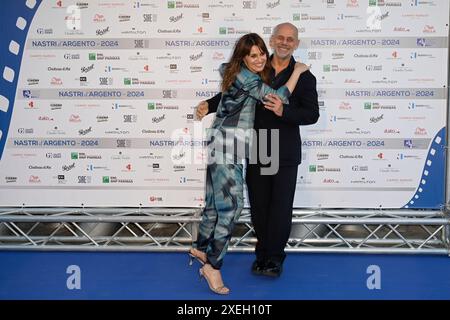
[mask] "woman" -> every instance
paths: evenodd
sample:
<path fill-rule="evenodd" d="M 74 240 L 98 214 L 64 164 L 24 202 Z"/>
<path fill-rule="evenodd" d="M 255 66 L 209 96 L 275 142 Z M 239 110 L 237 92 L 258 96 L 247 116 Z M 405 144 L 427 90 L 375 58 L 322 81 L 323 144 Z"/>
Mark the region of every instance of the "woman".
<path fill-rule="evenodd" d="M 246 151 L 250 150 L 251 135 L 246 135 L 245 131 L 253 128 L 255 108 L 258 101 L 262 101 L 267 94 L 277 94 L 287 105 L 290 94 L 294 89 L 300 74 L 308 69 L 298 62 L 291 77 L 286 84 L 277 90 L 272 89 L 268 85 L 271 69 L 267 62 L 269 55 L 267 48 L 262 38 L 254 33 L 243 35 L 236 43 L 230 62 L 226 65 L 222 65 L 220 69 L 223 76 L 222 87 L 222 98 L 216 113 L 216 117 L 209 133 L 210 140 L 208 154 L 209 158 L 207 169 L 205 206 L 199 228 L 197 239 L 189 253 L 192 263 L 192 257 L 198 260 L 204 265 L 199 271 L 201 276 L 206 279 L 211 290 L 218 294 L 227 294 L 231 291 L 223 283 L 220 271 L 235 222 L 239 217 L 243 207 L 243 169 L 242 160 L 247 155 L 235 151 L 237 142 L 243 144 Z"/>

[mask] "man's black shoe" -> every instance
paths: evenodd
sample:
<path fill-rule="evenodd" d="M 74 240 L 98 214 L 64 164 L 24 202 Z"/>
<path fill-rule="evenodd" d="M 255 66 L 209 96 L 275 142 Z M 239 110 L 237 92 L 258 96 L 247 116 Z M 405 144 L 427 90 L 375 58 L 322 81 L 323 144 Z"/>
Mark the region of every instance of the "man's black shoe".
<path fill-rule="evenodd" d="M 255 260 L 252 265 L 251 270 L 253 274 L 258 275 L 262 275 L 265 267 L 265 263 L 257 260 Z"/>
<path fill-rule="evenodd" d="M 279 277 L 281 274 L 283 269 L 282 267 L 282 263 L 277 262 L 269 261 L 264 267 L 261 273 L 263 275 L 271 277 Z"/>

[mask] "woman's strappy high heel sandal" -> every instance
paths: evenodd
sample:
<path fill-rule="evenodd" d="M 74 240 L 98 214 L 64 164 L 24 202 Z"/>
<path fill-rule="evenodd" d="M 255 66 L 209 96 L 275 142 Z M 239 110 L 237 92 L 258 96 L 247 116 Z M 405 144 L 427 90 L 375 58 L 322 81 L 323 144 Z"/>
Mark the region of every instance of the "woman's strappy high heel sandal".
<path fill-rule="evenodd" d="M 188 253 L 189 257 L 189 263 L 190 267 L 193 263 L 193 260 L 196 259 L 200 264 L 204 265 L 207 261 L 206 257 L 206 253 L 203 252 L 195 248 L 191 248 Z"/>
<path fill-rule="evenodd" d="M 222 280 L 222 278 L 219 270 L 217 270 L 213 269 L 211 265 L 207 264 L 205 264 L 201 269 L 200 267 L 199 271 L 200 278 L 205 278 L 211 291 L 212 291 L 217 294 L 224 295 L 226 295 L 230 293 L 230 289 L 225 286 Z M 215 286 L 212 282 L 212 278 L 211 273 L 208 276 L 206 269 L 211 269 L 210 272 L 219 272 L 217 282 L 218 280 L 219 284 Z"/>

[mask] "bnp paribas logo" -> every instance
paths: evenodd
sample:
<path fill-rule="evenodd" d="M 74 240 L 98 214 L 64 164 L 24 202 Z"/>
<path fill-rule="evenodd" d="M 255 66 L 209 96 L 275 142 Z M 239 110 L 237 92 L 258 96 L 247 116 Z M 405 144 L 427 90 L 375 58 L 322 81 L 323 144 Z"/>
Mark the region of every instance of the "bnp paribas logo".
<path fill-rule="evenodd" d="M 96 53 L 89 53 L 89 60 L 91 61 L 95 61 L 96 59 Z"/>
<path fill-rule="evenodd" d="M 317 169 L 316 165 L 310 165 L 309 168 L 309 172 L 316 172 L 317 170 Z"/>
<path fill-rule="evenodd" d="M 174 9 L 175 7 L 175 1 L 169 1 L 168 0 L 167 5 L 169 9 Z"/>
<path fill-rule="evenodd" d="M 367 110 L 371 110 L 372 108 L 372 103 L 370 102 L 365 102 L 364 105 L 364 109 Z"/>
<path fill-rule="evenodd" d="M 102 182 L 105 183 L 110 183 L 110 177 L 108 176 L 103 176 L 102 178 Z"/>
<path fill-rule="evenodd" d="M 329 65 L 323 65 L 323 72 L 330 72 L 331 70 L 331 66 Z"/>
<path fill-rule="evenodd" d="M 219 30 L 219 34 L 227 34 L 227 28 L 225 27 L 220 27 Z"/>
<path fill-rule="evenodd" d="M 155 103 L 153 102 L 149 102 L 151 103 L 148 103 L 147 108 L 148 106 L 148 110 L 155 110 Z"/>
<path fill-rule="evenodd" d="M 131 78 L 124 78 L 124 85 L 131 85 Z"/>
<path fill-rule="evenodd" d="M 369 0 L 369 6 L 377 6 L 377 0 Z"/>
<path fill-rule="evenodd" d="M 77 160 L 78 158 L 78 152 L 71 152 L 71 159 L 73 160 Z"/>

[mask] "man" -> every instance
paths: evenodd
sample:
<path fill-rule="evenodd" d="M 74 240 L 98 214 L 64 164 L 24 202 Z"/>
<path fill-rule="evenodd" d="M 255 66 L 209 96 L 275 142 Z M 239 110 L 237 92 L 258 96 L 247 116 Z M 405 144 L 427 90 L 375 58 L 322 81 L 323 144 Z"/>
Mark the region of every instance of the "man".
<path fill-rule="evenodd" d="M 270 153 L 270 130 L 279 130 L 279 171 L 273 175 L 261 175 L 261 168 L 264 167 L 259 158 L 256 164 L 247 164 L 246 179 L 249 198 L 251 217 L 257 240 L 255 251 L 256 259 L 252 265 L 253 274 L 276 277 L 280 276 L 286 255 L 284 251 L 291 231 L 293 204 L 296 185 L 298 165 L 301 161 L 301 142 L 299 125 L 307 125 L 316 123 L 319 117 L 319 112 L 315 78 L 310 71 L 305 71 L 301 76 L 289 100 L 289 105 L 283 105 L 280 98 L 275 95 L 267 96 L 266 104 L 256 106 L 254 127 L 257 133 L 258 145 L 260 137 L 258 133 L 260 129 L 268 129 L 266 144 Z M 273 69 L 270 86 L 275 89 L 279 88 L 288 80 L 294 69 L 295 61 L 292 56 L 294 51 L 299 47 L 298 30 L 292 23 L 283 23 L 276 26 L 270 39 L 270 46 L 273 50 L 273 54 L 270 58 L 270 62 Z M 221 93 L 214 97 L 199 104 L 196 111 L 196 116 L 200 119 L 210 112 L 216 111 L 221 97 Z"/>

